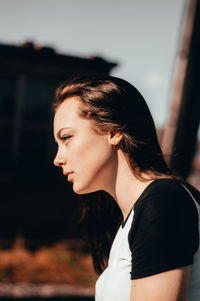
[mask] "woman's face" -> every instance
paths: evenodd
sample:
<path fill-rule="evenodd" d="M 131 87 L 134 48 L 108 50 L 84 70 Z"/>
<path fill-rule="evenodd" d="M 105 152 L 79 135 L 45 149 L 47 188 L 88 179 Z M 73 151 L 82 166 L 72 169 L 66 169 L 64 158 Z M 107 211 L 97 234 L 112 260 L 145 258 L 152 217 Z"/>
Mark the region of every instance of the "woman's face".
<path fill-rule="evenodd" d="M 112 145 L 113 139 L 110 134 L 100 135 L 94 132 L 94 121 L 91 119 L 84 119 L 80 117 L 78 113 L 79 111 L 80 101 L 78 97 L 69 97 L 60 105 L 55 114 L 54 121 L 54 136 L 58 146 L 58 150 L 54 160 L 54 164 L 61 167 L 65 176 L 68 172 L 73 172 L 67 176 L 69 181 L 73 183 L 73 189 L 75 193 L 80 194 L 88 193 L 100 190 L 107 190 L 107 188 L 113 178 L 113 174 L 115 170 L 116 160 L 116 155 Z"/>

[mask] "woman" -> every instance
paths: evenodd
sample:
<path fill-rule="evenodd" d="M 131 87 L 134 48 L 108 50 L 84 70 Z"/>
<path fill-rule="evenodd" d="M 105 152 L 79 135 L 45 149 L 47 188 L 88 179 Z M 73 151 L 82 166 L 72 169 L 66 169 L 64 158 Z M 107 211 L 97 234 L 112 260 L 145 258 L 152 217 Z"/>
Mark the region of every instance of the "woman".
<path fill-rule="evenodd" d="M 190 185 L 183 182 L 170 171 L 165 162 L 157 139 L 155 127 L 149 110 L 145 101 L 137 89 L 127 82 L 118 78 L 107 76 L 80 77 L 64 83 L 57 89 L 56 94 L 54 125 L 54 136 L 59 148 L 53 164 L 62 168 L 64 174 L 73 185 L 73 190 L 76 194 L 86 196 L 83 211 L 83 225 L 87 230 L 87 238 L 89 242 L 95 269 L 101 276 L 97 279 L 95 297 L 95 301 L 159 301 L 197 301 L 200 296 L 199 286 L 200 282 L 200 276 L 197 268 L 199 257 L 199 240 L 197 202 L 200 198 L 198 191 Z"/>

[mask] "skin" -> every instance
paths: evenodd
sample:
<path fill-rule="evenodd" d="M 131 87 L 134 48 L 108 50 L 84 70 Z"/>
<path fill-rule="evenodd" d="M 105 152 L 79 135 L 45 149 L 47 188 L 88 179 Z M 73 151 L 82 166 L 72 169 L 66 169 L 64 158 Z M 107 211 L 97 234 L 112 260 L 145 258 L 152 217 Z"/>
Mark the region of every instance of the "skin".
<path fill-rule="evenodd" d="M 189 284 L 190 275 L 190 271 L 191 267 L 190 266 L 187 266 L 172 270 L 171 270 L 151 276 L 134 280 L 132 280 L 131 292 L 131 296 L 130 301 L 186 301 Z"/>
<path fill-rule="evenodd" d="M 84 119 L 79 116 L 79 111 L 83 105 L 78 97 L 69 97 L 59 106 L 55 114 L 54 121 L 54 134 L 55 140 L 58 145 L 58 150 L 54 162 L 55 165 L 61 167 L 64 174 L 67 172 L 74 172 L 68 176 L 68 180 L 73 184 L 73 191 L 78 194 L 85 194 L 101 190 L 108 192 L 115 200 L 119 206 L 125 219 L 135 202 L 143 191 L 153 180 L 141 181 L 134 176 L 126 158 L 121 150 L 115 147 L 123 138 L 122 134 L 110 132 L 104 135 L 97 134 L 94 130 L 95 124 L 92 119 Z M 156 275 L 135 280 L 132 280 L 131 301 L 185 301 L 190 273 L 190 266 L 181 268 L 161 273 Z"/>

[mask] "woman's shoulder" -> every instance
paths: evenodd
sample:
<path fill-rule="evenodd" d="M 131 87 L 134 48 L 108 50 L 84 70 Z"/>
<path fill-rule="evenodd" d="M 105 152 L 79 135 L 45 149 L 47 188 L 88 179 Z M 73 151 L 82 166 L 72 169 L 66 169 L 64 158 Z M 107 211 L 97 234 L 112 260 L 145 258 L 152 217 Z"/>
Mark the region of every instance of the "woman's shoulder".
<path fill-rule="evenodd" d="M 159 179 L 152 182 L 143 193 L 134 208 L 134 214 L 128 236 L 129 247 L 132 255 L 132 266 L 131 279 L 136 279 L 156 274 L 165 271 L 192 264 L 194 255 L 197 251 L 199 247 L 198 213 L 192 197 L 184 187 L 181 182 L 173 179 Z"/>
<path fill-rule="evenodd" d="M 183 206 L 194 204 L 192 197 L 200 204 L 200 192 L 196 188 L 189 184 L 172 178 L 161 178 L 155 180 L 148 185 L 136 202 L 134 206 L 134 212 L 147 206 L 148 207 L 161 205 L 165 207 L 169 207 Z"/>
<path fill-rule="evenodd" d="M 198 229 L 198 212 L 193 199 L 190 194 L 184 187 L 181 182 L 173 179 L 164 178 L 156 180 L 149 185 L 135 204 L 134 209 L 134 215 L 129 233 L 129 242 L 131 249 L 134 243 L 143 239 L 150 241 L 154 241 L 157 246 L 160 244 L 165 245 L 162 239 L 166 239 L 166 244 L 175 245 L 176 241 L 185 241 L 193 246 L 194 251 L 198 249 L 198 236 L 199 238 Z"/>
<path fill-rule="evenodd" d="M 155 180 L 148 185 L 143 192 L 136 202 L 134 207 L 138 207 L 140 205 L 145 202 L 148 202 L 148 199 L 159 199 L 164 200 L 168 199 L 169 201 L 172 200 L 188 199 L 192 199 L 191 198 L 192 195 L 199 203 L 200 197 L 200 193 L 196 188 L 189 184 L 185 182 L 182 182 L 172 178 L 161 178 Z"/>

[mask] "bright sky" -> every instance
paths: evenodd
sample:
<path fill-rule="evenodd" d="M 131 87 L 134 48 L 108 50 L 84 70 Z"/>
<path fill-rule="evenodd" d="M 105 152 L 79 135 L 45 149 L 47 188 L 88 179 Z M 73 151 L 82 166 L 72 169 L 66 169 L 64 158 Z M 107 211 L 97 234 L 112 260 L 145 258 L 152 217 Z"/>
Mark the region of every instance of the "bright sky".
<path fill-rule="evenodd" d="M 99 1 L 91 0 L 0 0 L 0 43 L 19 45 L 28 40 L 40 45 L 53 47 L 58 52 L 65 54 L 87 57 L 93 55 L 101 56 L 110 61 L 119 63 L 118 67 L 113 70 L 112 75 L 121 77 L 127 80 L 137 87 L 144 96 L 149 106 L 157 127 L 164 125 L 169 107 L 173 80 L 184 21 L 188 0 L 103 0 Z"/>

